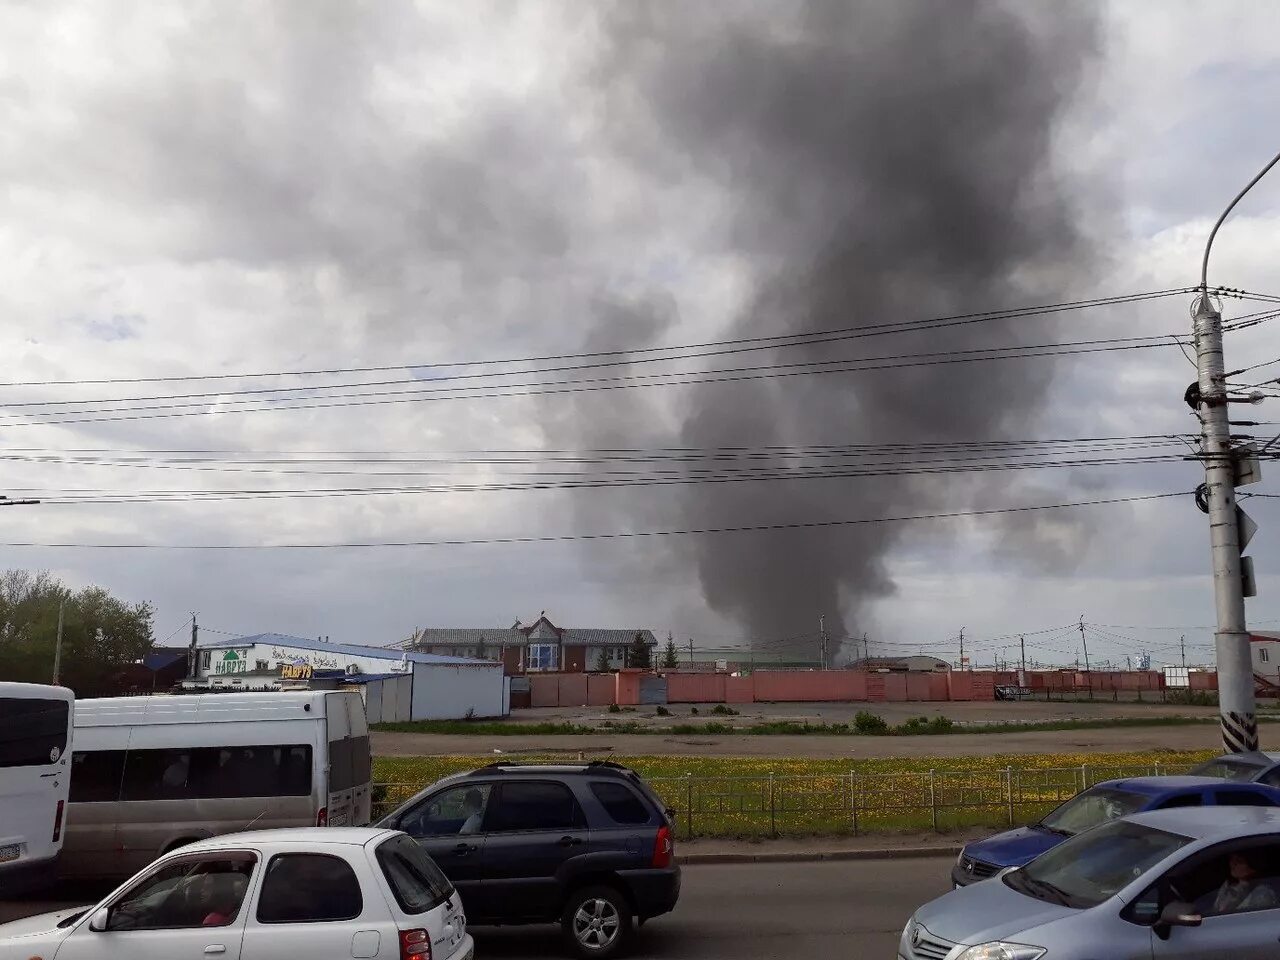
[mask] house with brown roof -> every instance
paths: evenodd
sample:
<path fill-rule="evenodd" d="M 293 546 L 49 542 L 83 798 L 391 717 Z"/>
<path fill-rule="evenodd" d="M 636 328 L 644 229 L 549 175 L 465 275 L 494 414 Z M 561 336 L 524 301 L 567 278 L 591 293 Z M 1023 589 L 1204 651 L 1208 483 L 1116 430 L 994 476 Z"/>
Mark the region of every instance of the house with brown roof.
<path fill-rule="evenodd" d="M 401 646 L 405 649 L 428 653 L 503 661 L 507 675 L 543 672 L 568 672 L 575 673 L 622 669 L 628 665 L 628 653 L 638 634 L 650 651 L 651 658 L 656 661 L 658 641 L 650 630 L 641 628 L 596 628 L 562 627 L 552 623 L 543 611 L 537 619 L 528 625 L 517 621 L 508 628 L 420 628 Z"/>

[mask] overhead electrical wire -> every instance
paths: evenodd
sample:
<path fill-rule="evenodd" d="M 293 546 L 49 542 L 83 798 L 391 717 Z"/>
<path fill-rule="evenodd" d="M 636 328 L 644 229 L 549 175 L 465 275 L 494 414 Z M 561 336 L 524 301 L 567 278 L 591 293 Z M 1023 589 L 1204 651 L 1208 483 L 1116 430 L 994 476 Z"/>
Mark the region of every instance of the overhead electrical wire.
<path fill-rule="evenodd" d="M 1084 299 L 1058 303 L 949 315 L 910 321 L 895 321 L 794 333 L 716 340 L 685 344 L 480 360 L 405 362 L 383 365 L 207 374 L 164 375 L 147 377 L 83 378 L 55 380 L 0 382 L 0 387 L 63 386 L 199 381 L 299 376 L 331 376 L 345 374 L 522 364 L 593 359 L 603 357 L 671 352 L 754 345 L 751 349 L 770 349 L 781 346 L 804 346 L 811 342 L 829 342 L 813 338 L 853 338 L 934 329 L 938 327 L 1058 313 L 1097 307 L 1148 301 L 1194 292 L 1199 288 L 1183 287 Z M 1224 290 L 1216 290 L 1223 295 L 1238 295 Z M 639 362 L 640 358 L 633 358 L 625 363 Z"/>
<path fill-rule="evenodd" d="M 0 546 L 12 548 L 39 548 L 238 551 L 399 548 L 414 547 L 449 547 L 528 544 L 547 544 L 659 538 L 696 535 L 707 535 L 848 527 L 880 524 L 983 517 L 1154 501 L 1189 496 L 1187 490 L 1061 503 L 871 518 L 863 518 L 644 531 L 623 531 L 589 534 L 570 534 L 422 540 L 334 542 L 330 543 L 172 544 L 133 542 L 58 542 L 14 541 L 0 542 Z"/>

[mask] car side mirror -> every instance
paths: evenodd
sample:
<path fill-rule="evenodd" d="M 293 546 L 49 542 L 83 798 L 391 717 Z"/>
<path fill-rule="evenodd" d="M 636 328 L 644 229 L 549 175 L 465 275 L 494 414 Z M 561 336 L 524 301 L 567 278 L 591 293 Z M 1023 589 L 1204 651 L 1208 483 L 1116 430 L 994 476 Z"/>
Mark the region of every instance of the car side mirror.
<path fill-rule="evenodd" d="M 108 908 L 104 907 L 95 912 L 91 918 L 89 924 L 89 929 L 94 932 L 107 932 L 110 916 L 110 912 Z"/>
<path fill-rule="evenodd" d="M 1202 924 L 1203 918 L 1194 905 L 1183 901 L 1174 901 L 1165 906 L 1155 927 L 1155 932 L 1163 939 L 1167 939 L 1170 931 L 1173 927 L 1198 927 Z"/>

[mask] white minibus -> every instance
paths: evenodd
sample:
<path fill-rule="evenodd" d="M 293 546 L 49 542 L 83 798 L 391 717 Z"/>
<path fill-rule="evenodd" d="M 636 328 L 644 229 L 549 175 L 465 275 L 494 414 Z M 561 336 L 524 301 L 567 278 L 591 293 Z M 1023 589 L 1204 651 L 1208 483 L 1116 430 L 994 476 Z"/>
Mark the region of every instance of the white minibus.
<path fill-rule="evenodd" d="M 75 694 L 65 687 L 0 681 L 0 899 L 50 883 L 56 876 L 56 863 L 63 844 L 63 830 L 70 778 L 67 747 L 71 739 Z"/>
<path fill-rule="evenodd" d="M 364 826 L 371 821 L 371 759 L 363 699 L 355 692 L 308 691 L 157 696 L 80 701 L 76 706 L 67 835 L 59 872 L 65 876 L 117 876 L 131 874 L 163 853 L 198 839 L 244 830 L 294 826 Z"/>

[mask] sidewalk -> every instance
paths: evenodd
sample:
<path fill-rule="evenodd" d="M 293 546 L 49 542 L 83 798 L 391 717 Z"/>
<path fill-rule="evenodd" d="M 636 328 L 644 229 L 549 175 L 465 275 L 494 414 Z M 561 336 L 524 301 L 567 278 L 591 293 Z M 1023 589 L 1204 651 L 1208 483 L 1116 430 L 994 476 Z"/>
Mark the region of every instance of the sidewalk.
<path fill-rule="evenodd" d="M 990 831 L 959 831 L 951 834 L 918 833 L 908 834 L 874 834 L 866 836 L 763 839 L 758 841 L 708 839 L 677 842 L 677 856 L 681 865 L 805 862 L 944 857 L 955 857 L 965 842 L 990 835 Z"/>

